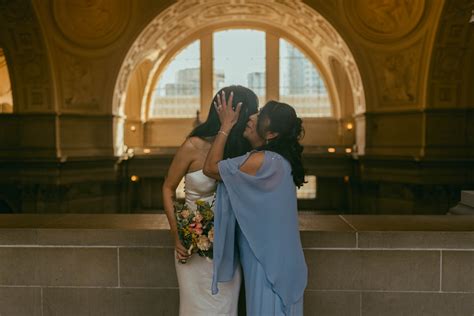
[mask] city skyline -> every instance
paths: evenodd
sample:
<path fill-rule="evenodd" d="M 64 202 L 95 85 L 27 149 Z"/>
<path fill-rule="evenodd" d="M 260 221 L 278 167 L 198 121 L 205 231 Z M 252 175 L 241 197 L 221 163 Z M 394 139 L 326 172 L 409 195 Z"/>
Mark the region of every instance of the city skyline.
<path fill-rule="evenodd" d="M 232 85 L 242 85 L 251 89 L 259 96 L 260 102 L 265 102 L 266 87 L 265 36 L 264 32 L 252 30 L 228 30 L 214 33 L 213 38 L 214 43 L 213 48 L 214 55 L 213 62 L 213 92 L 215 93 L 222 87 Z M 176 116 L 193 117 L 200 106 L 200 41 L 198 40 L 189 45 L 177 55 L 164 71 L 154 91 L 151 116 Z M 293 104 L 297 110 L 304 115 L 326 116 L 331 114 L 329 100 L 324 82 L 314 64 L 296 47 L 284 39 L 280 39 L 280 59 L 279 63 L 280 71 L 279 91 L 281 100 Z"/>

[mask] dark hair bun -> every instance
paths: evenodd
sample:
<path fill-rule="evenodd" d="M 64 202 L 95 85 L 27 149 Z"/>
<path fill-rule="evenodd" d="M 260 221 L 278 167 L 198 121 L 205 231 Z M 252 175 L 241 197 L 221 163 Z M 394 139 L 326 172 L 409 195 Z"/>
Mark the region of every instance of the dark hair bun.
<path fill-rule="evenodd" d="M 291 165 L 293 178 L 295 185 L 299 187 L 304 183 L 304 169 L 302 163 L 302 158 L 303 146 L 298 142 L 304 135 L 304 130 L 302 125 L 302 121 L 296 114 L 294 108 L 287 104 L 274 101 L 269 101 L 262 109 L 259 116 L 258 126 L 267 126 L 265 131 L 259 130 L 260 133 L 271 131 L 279 134 L 260 149 L 276 152 L 288 160 Z M 270 123 L 265 124 L 266 120 Z"/>

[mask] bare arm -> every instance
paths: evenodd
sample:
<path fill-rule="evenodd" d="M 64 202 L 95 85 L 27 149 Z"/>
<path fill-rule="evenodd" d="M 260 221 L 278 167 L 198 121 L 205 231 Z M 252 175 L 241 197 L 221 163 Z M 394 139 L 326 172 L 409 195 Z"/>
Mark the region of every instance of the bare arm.
<path fill-rule="evenodd" d="M 223 159 L 224 150 L 228 135 L 238 119 L 242 103 L 237 104 L 235 111 L 232 108 L 233 92 L 226 101 L 225 94 L 223 91 L 222 96 L 217 96 L 218 104 L 214 104 L 214 105 L 221 121 L 221 128 L 216 137 L 207 156 L 203 169 L 204 174 L 217 180 L 221 180 L 219 173 L 218 166 L 218 162 Z"/>
<path fill-rule="evenodd" d="M 175 247 L 178 254 L 178 259 L 185 259 L 189 256 L 186 251 L 179 238 L 177 231 L 177 225 L 175 216 L 174 205 L 176 190 L 181 180 L 188 170 L 192 160 L 194 148 L 190 141 L 186 140 L 178 150 L 174 157 L 169 169 L 163 185 L 162 190 L 164 208 L 171 230 L 171 232 L 175 240 Z"/>

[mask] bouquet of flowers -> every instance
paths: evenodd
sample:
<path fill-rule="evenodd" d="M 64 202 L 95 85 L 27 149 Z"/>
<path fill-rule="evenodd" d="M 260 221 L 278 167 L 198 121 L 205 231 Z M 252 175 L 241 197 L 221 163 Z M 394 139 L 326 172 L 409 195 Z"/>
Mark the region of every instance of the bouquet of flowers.
<path fill-rule="evenodd" d="M 185 248 L 188 249 L 188 254 L 197 253 L 202 257 L 213 258 L 214 225 L 214 213 L 210 204 L 199 199 L 196 203 L 196 210 L 191 212 L 186 204 L 175 203 L 175 211 L 177 222 L 177 229 L 179 237 Z"/>

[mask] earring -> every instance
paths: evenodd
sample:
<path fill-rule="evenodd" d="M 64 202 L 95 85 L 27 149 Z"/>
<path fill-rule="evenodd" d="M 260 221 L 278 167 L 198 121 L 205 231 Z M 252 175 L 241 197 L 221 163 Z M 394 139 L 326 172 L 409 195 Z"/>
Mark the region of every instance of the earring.
<path fill-rule="evenodd" d="M 269 141 L 270 140 L 266 139 L 266 145 L 268 145 Z"/>

